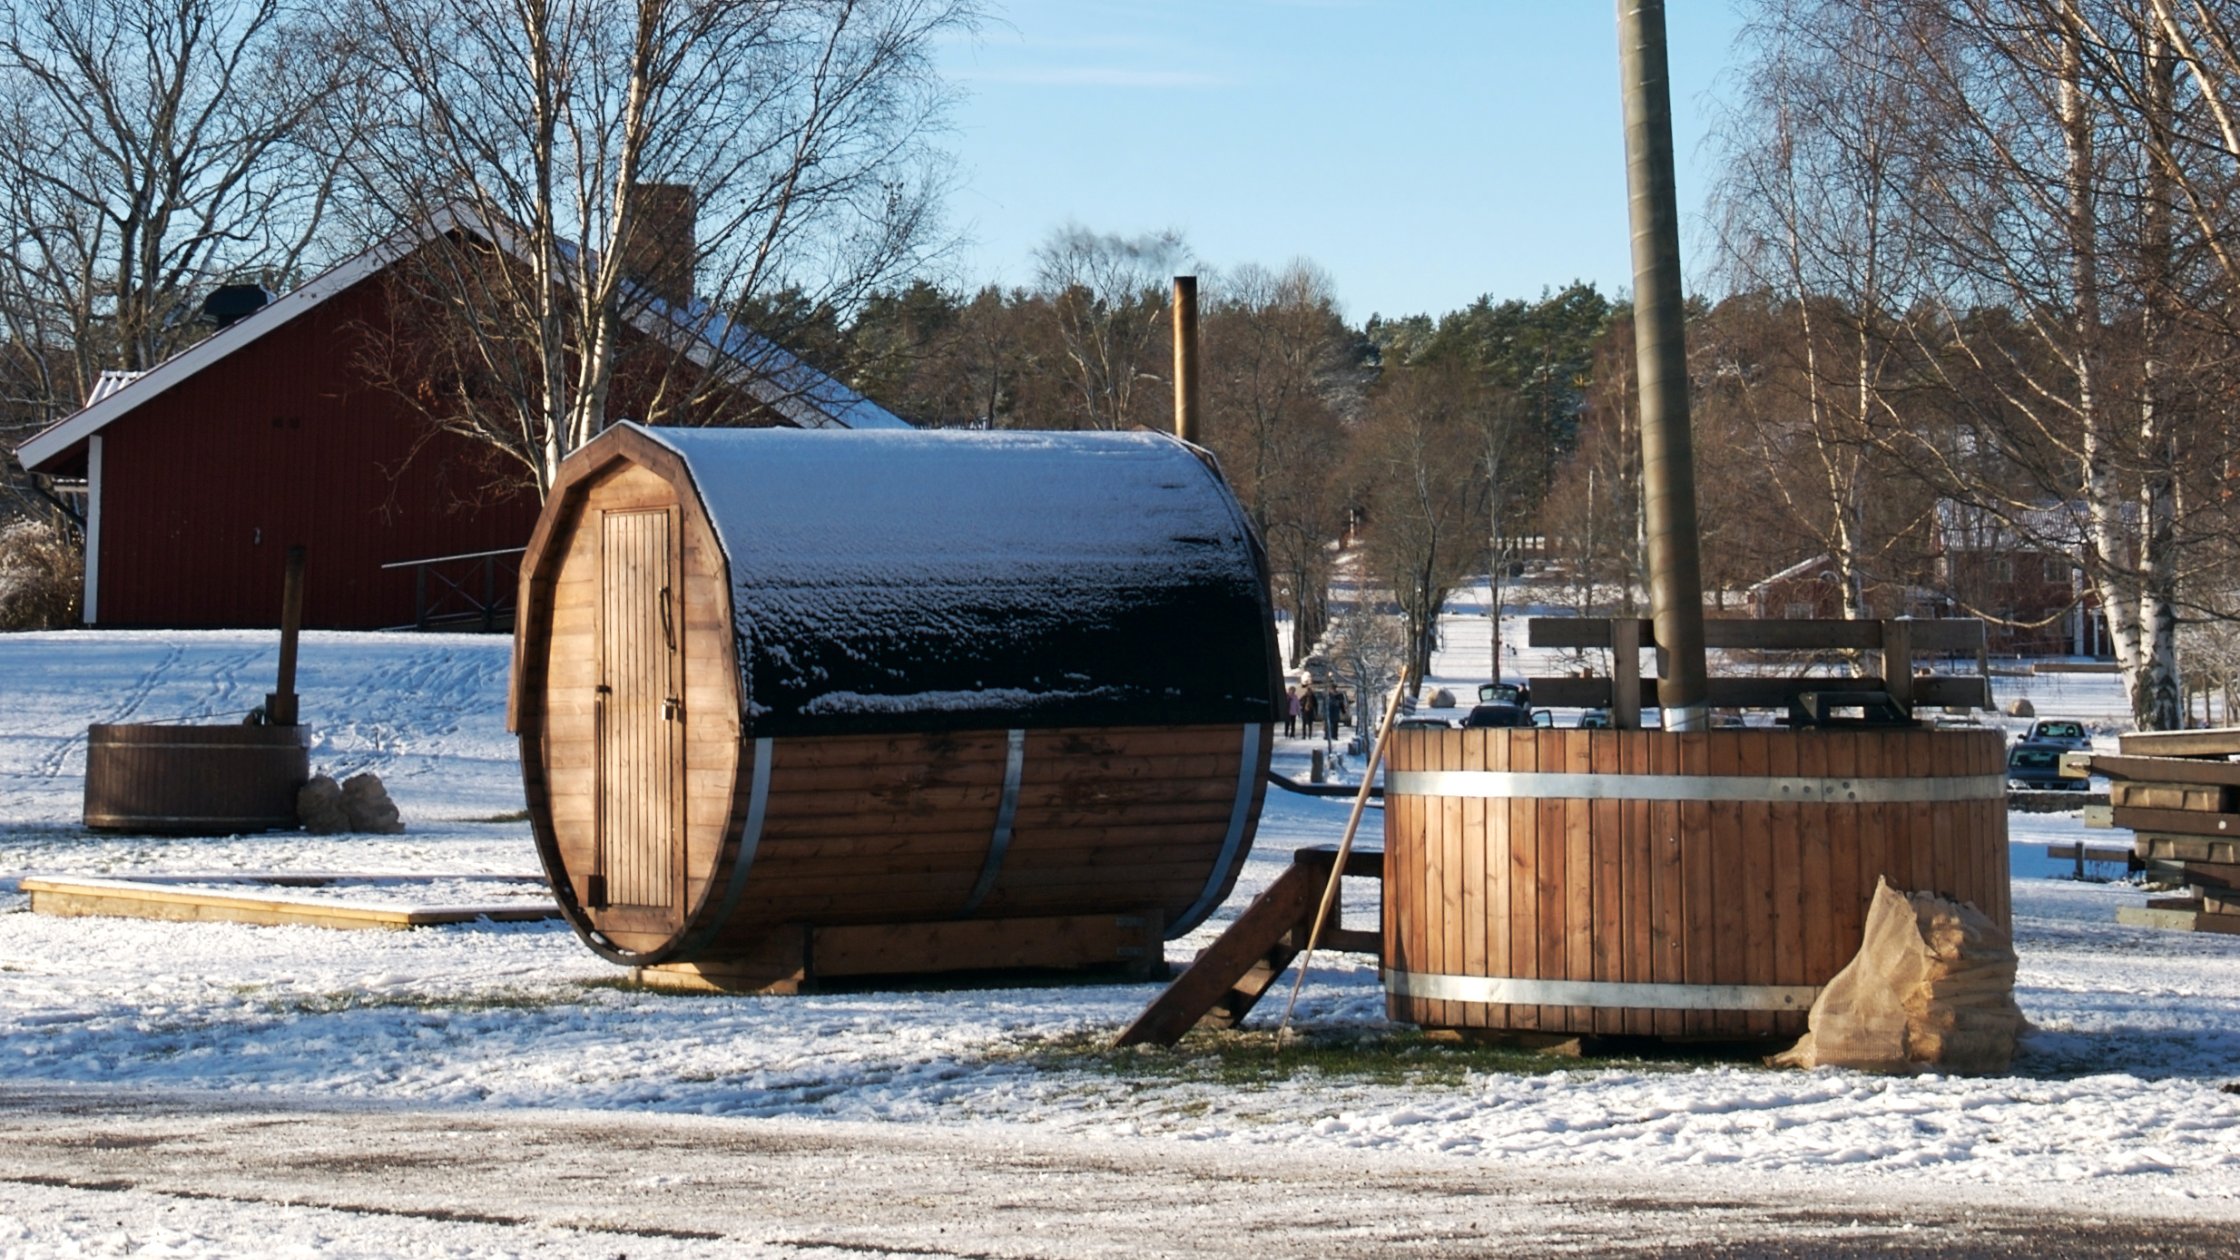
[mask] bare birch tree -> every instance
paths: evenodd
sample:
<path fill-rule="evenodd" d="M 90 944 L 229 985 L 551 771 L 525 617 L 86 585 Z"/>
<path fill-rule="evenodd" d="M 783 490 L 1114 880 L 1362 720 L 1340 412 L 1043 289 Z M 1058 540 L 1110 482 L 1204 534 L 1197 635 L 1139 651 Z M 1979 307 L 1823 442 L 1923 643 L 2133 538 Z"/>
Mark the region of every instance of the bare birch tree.
<path fill-rule="evenodd" d="M 975 21 L 975 0 L 371 0 L 344 20 L 361 29 L 386 109 L 368 130 L 358 169 L 376 233 L 399 221 L 426 236 L 405 306 L 443 312 L 454 361 L 418 382 L 431 422 L 496 445 L 542 490 L 564 456 L 603 429 L 614 413 L 618 363 L 629 353 L 651 354 L 630 414 L 648 422 L 704 423 L 717 418 L 745 375 L 780 389 L 801 388 L 773 341 L 744 332 L 737 317 L 784 293 L 795 310 L 841 310 L 912 272 L 933 248 L 944 162 L 931 144 L 949 98 L 931 64 L 934 39 Z M 624 335 L 634 315 L 662 330 L 650 349 Z M 692 360 L 706 350 L 716 362 L 703 372 Z"/>
<path fill-rule="evenodd" d="M 1191 257 L 1181 233 L 1169 230 L 1129 237 L 1097 233 L 1071 222 L 1055 231 L 1035 252 L 1038 287 L 1052 305 L 1064 345 L 1066 372 L 1079 428 L 1118 429 L 1153 421 L 1162 399 L 1158 386 L 1166 381 L 1155 365 L 1154 349 L 1167 336 L 1169 280 Z M 1151 384 L 1148 400 L 1139 393 L 1139 383 Z"/>
<path fill-rule="evenodd" d="M 347 55 L 308 32 L 303 10 L 283 0 L 182 0 L 160 5 L 111 0 L 26 0 L 0 11 L 0 330 L 9 348 L 0 365 L 6 424 L 18 437 L 77 408 L 103 370 L 144 371 L 209 331 L 193 317 L 212 286 L 232 281 L 284 286 L 313 252 L 334 185 L 333 147 L 314 125 L 347 83 Z"/>

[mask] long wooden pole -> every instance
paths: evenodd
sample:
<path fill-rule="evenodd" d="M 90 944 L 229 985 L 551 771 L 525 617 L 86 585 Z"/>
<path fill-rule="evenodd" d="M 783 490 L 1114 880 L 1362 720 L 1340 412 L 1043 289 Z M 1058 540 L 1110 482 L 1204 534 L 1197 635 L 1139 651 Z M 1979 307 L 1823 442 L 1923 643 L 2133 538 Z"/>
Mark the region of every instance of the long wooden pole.
<path fill-rule="evenodd" d="M 1198 370 L 1198 325 L 1197 276 L 1174 276 L 1173 285 L 1173 345 L 1176 436 L 1195 445 L 1202 445 L 1199 409 Z"/>
<path fill-rule="evenodd" d="M 280 649 L 276 692 L 267 697 L 266 722 L 272 725 L 297 726 L 299 706 L 295 689 L 298 641 L 301 629 L 305 559 L 305 547 L 297 545 L 289 547 L 286 555 Z"/>
<path fill-rule="evenodd" d="M 1408 679 L 1404 671 L 1400 682 L 1395 686 L 1379 726 L 1374 746 L 1354 801 L 1332 870 L 1322 895 L 1306 946 L 1298 958 L 1294 985 L 1275 1036 L 1279 1048 L 1300 994 L 1316 948 L 1337 898 L 1351 849 L 1404 696 L 1408 690 Z"/>
<path fill-rule="evenodd" d="M 1709 729 L 1699 536 L 1689 403 L 1669 83 L 1663 0 L 1618 0 L 1618 14 L 1634 274 L 1635 318 L 1649 580 L 1659 662 L 1658 698 L 1663 728 L 1671 732 Z"/>

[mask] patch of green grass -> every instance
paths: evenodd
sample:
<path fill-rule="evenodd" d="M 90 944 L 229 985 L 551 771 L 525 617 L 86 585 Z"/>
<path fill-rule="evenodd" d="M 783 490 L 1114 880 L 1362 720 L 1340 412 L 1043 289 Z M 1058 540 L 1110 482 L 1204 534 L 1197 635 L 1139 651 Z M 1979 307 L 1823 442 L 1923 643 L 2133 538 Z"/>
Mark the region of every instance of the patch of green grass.
<path fill-rule="evenodd" d="M 1200 1082 L 1242 1089 L 1261 1088 L 1301 1079 L 1316 1079 L 1338 1084 L 1460 1087 L 1474 1074 L 1542 1075 L 1567 1070 L 1683 1071 L 1710 1064 L 1757 1067 L 1772 1047 L 1738 1044 L 1674 1044 L 1644 1041 L 1597 1047 L 1577 1056 L 1554 1055 L 1519 1046 L 1436 1039 L 1412 1028 L 1347 1036 L 1287 1035 L 1280 1049 L 1269 1031 L 1193 1031 L 1172 1048 L 1145 1046 L 1114 1049 L 1108 1032 L 1082 1033 L 1023 1045 L 1016 1056 L 1042 1069 L 1084 1071 L 1128 1079 L 1146 1087 Z"/>
<path fill-rule="evenodd" d="M 534 1011 L 575 1004 L 580 998 L 568 989 L 538 990 L 496 989 L 484 991 L 444 995 L 377 993 L 339 991 L 317 994 L 274 994 L 268 1004 L 275 1013 L 322 1015 L 355 1011 L 414 1010 L 467 1014 L 498 1010 Z"/>

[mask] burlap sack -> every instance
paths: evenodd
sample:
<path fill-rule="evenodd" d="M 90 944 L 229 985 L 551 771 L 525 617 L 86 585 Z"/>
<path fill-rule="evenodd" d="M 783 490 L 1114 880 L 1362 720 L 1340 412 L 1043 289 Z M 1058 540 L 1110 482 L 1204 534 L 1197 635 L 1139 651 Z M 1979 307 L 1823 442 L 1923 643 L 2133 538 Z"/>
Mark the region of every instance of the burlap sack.
<path fill-rule="evenodd" d="M 349 817 L 350 829 L 357 832 L 375 834 L 398 834 L 405 830 L 396 807 L 390 799 L 378 776 L 369 772 L 354 776 L 342 784 L 342 804 Z"/>
<path fill-rule="evenodd" d="M 1821 990 L 1809 1014 L 1809 1031 L 1792 1049 L 1767 1060 L 1777 1066 L 1839 1066 L 1881 1072 L 1939 1071 L 1957 1074 L 1994 1074 L 2006 1071 L 2025 1021 L 2013 998 L 2017 961 L 2009 935 L 1973 906 L 1929 893 L 1901 893 L 1879 879 L 1859 954 Z"/>
<path fill-rule="evenodd" d="M 342 790 L 329 775 L 317 775 L 299 789 L 296 806 L 299 822 L 312 834 L 340 834 L 350 830 L 350 820 L 344 808 Z"/>

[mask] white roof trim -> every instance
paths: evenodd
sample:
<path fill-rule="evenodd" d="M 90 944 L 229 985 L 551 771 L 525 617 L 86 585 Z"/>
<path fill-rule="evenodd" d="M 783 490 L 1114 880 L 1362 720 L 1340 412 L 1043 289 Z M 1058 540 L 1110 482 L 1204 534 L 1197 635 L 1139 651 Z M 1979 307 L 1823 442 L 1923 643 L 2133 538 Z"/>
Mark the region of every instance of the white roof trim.
<path fill-rule="evenodd" d="M 1793 579 L 1803 576 L 1809 570 L 1832 563 L 1831 555 L 1822 553 L 1806 560 L 1801 561 L 1762 579 L 1745 588 L 1745 592 L 1757 591 L 1776 582 Z"/>
<path fill-rule="evenodd" d="M 474 232 L 519 255 L 513 231 L 488 229 L 473 211 L 455 205 L 435 213 L 423 228 L 402 230 L 328 269 L 247 317 L 107 391 L 98 383 L 87 406 L 31 437 L 18 448 L 17 457 L 26 469 L 36 469 L 150 400 L 391 265 L 426 240 L 458 227 Z M 847 387 L 774 346 L 773 374 L 789 376 L 798 371 L 814 372 L 839 393 L 833 413 L 811 403 L 807 389 L 781 387 L 758 371 L 742 382 L 756 399 L 801 427 L 912 427 Z M 651 337 L 687 330 L 642 308 L 631 315 L 632 324 Z M 685 348 L 686 357 L 705 370 L 714 367 L 719 349 L 692 331 L 692 345 Z"/>

